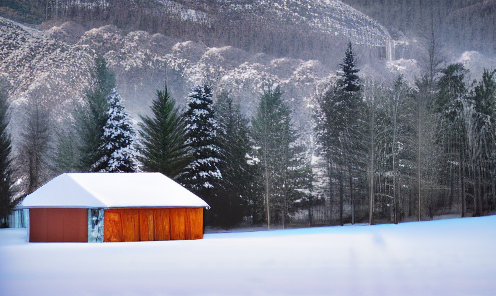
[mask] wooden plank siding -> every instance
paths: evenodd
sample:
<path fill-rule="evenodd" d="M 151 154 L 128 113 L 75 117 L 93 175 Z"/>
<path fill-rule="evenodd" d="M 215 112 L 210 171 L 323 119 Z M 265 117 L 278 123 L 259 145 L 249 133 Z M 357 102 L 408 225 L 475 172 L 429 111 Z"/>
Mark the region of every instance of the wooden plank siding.
<path fill-rule="evenodd" d="M 104 216 L 104 242 L 110 242 L 137 241 L 182 240 L 200 239 L 203 238 L 203 208 L 137 208 L 132 209 L 106 209 Z"/>
<path fill-rule="evenodd" d="M 87 209 L 75 208 L 34 208 L 29 209 L 30 221 L 29 242 L 88 242 L 87 217 Z"/>
<path fill-rule="evenodd" d="M 185 235 L 186 239 L 202 239 L 203 237 L 203 208 L 186 208 L 186 231 Z"/>

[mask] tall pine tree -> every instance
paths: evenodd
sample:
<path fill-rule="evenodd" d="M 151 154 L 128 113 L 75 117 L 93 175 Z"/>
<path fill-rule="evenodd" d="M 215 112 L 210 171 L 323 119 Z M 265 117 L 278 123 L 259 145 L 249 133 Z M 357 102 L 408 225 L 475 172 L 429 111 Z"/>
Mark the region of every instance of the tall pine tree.
<path fill-rule="evenodd" d="M 317 126 L 316 124 L 317 137 L 327 162 L 329 185 L 328 191 L 331 195 L 332 188 L 338 188 L 339 202 L 339 221 L 342 226 L 344 222 L 344 197 L 347 192 L 351 207 L 351 222 L 355 223 L 355 199 L 363 195 L 363 190 L 358 190 L 366 179 L 366 149 L 362 140 L 366 138 L 366 121 L 364 117 L 366 109 L 365 104 L 361 97 L 361 90 L 355 56 L 353 52 L 351 43 L 349 43 L 341 66 L 341 71 L 338 73 L 339 77 L 335 85 L 330 87 L 318 100 L 319 104 L 316 116 Z M 334 180 L 339 184 L 333 184 Z"/>
<path fill-rule="evenodd" d="M 141 117 L 140 129 L 139 133 L 141 138 L 140 153 L 138 160 L 142 163 L 144 171 L 155 172 L 159 172 L 171 178 L 177 178 L 191 161 L 191 155 L 189 146 L 186 143 L 185 129 L 186 125 L 183 117 L 175 106 L 175 101 L 171 98 L 166 85 L 163 91 L 157 90 L 157 98 L 153 102 L 151 108 L 154 117 L 144 116 Z"/>
<path fill-rule="evenodd" d="M 221 226 L 228 228 L 242 221 L 244 215 L 249 202 L 252 198 L 252 186 L 254 178 L 253 166 L 249 165 L 247 161 L 247 155 L 249 155 L 251 148 L 249 136 L 248 121 L 242 114 L 239 104 L 235 104 L 230 96 L 226 92 L 222 92 L 219 96 L 215 105 L 215 116 L 219 124 L 218 133 L 218 143 L 221 153 L 219 167 L 223 177 L 220 183 L 220 187 L 218 191 L 218 204 L 211 205 L 214 212 L 215 222 Z"/>
<path fill-rule="evenodd" d="M 12 186 L 13 184 L 12 180 L 11 157 L 11 139 L 7 129 L 9 123 L 9 119 L 8 110 L 9 112 L 8 95 L 6 89 L 1 83 L 0 86 L 0 221 L 8 216 L 14 208 L 17 202 L 13 198 Z M 0 225 L 1 227 L 7 225 Z"/>
<path fill-rule="evenodd" d="M 108 118 L 107 112 L 108 108 L 108 103 L 107 99 L 115 85 L 115 76 L 108 69 L 104 58 L 98 57 L 95 61 L 95 68 L 92 73 L 93 83 L 92 87 L 87 90 L 85 96 L 85 103 L 75 109 L 74 113 L 76 133 L 79 140 L 77 152 L 78 158 L 75 164 L 75 171 L 86 172 L 93 171 L 96 163 L 104 156 L 101 149 L 103 139 L 104 127 Z"/>
<path fill-rule="evenodd" d="M 446 189 L 440 201 L 443 206 L 449 203 L 451 205 L 456 198 L 463 202 L 464 198 L 463 193 L 467 191 L 464 189 L 463 170 L 467 160 L 465 152 L 467 143 L 467 131 L 464 122 L 464 106 L 470 103 L 467 100 L 467 89 L 465 81 L 465 77 L 468 72 L 461 64 L 450 64 L 442 71 L 442 75 L 438 82 L 438 93 L 435 99 L 434 105 L 434 109 L 438 116 L 437 133 L 436 138 L 442 150 L 442 155 L 439 159 L 438 169 L 439 169 L 440 182 Z"/>
<path fill-rule="evenodd" d="M 220 150 L 217 144 L 217 132 L 218 124 L 214 116 L 212 93 L 210 86 L 206 84 L 202 86 L 195 86 L 189 96 L 189 100 L 187 110 L 185 114 L 187 144 L 192 150 L 193 160 L 186 168 L 185 172 L 180 178 L 182 183 L 187 187 L 206 200 L 207 203 L 212 203 L 215 198 L 215 189 L 222 178 L 221 172 L 219 168 L 220 158 Z"/>
<path fill-rule="evenodd" d="M 258 209 L 258 215 L 262 214 L 265 217 L 268 229 L 274 220 L 280 222 L 284 227 L 289 213 L 295 211 L 295 202 L 299 196 L 297 189 L 295 181 L 301 179 L 294 173 L 300 173 L 301 164 L 297 162 L 300 145 L 296 144 L 297 136 L 291 122 L 291 111 L 281 98 L 282 92 L 279 86 L 268 85 L 260 97 L 260 101 L 255 115 L 252 119 L 252 129 L 251 133 L 257 153 L 259 171 L 257 175 L 260 176 L 258 183 L 263 184 L 263 209 Z"/>

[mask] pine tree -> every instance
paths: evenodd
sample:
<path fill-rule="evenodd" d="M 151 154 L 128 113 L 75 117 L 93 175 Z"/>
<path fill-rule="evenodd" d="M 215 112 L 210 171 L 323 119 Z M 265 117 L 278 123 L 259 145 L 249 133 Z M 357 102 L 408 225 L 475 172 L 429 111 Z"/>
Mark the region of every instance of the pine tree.
<path fill-rule="evenodd" d="M 50 169 L 53 175 L 56 176 L 65 173 L 77 172 L 77 165 L 79 157 L 78 150 L 78 140 L 73 127 L 73 122 L 67 120 L 62 123 L 65 125 L 65 128 L 60 128 L 56 134 L 55 145 L 53 154 L 51 156 L 51 160 Z"/>
<path fill-rule="evenodd" d="M 496 83 L 495 77 L 496 70 L 492 71 L 484 70 L 481 80 L 475 86 L 468 99 L 472 102 L 469 111 L 466 105 L 464 109 L 465 129 L 467 133 L 468 155 L 468 162 L 470 163 L 466 169 L 469 173 L 467 177 L 472 179 L 473 189 L 473 195 L 477 199 L 475 213 L 482 215 L 485 211 L 494 209 L 496 205 L 496 181 L 495 183 L 496 171 Z"/>
<path fill-rule="evenodd" d="M 339 222 L 343 226 L 344 196 L 346 188 L 351 206 L 351 223 L 355 222 L 355 199 L 365 195 L 359 187 L 366 179 L 366 150 L 363 140 L 367 137 L 365 116 L 366 112 L 366 107 L 361 97 L 360 91 L 361 87 L 358 75 L 359 70 L 355 66 L 355 58 L 350 42 L 340 67 L 339 78 L 334 86 L 330 86 L 326 92 L 318 99 L 319 104 L 316 114 L 317 127 L 316 127 L 317 137 L 328 163 L 329 194 L 333 187 L 338 188 L 339 202 Z M 338 184 L 334 185 L 332 180 L 337 180 Z M 353 180 L 358 180 L 358 184 Z"/>
<path fill-rule="evenodd" d="M 463 203 L 465 190 L 464 172 L 463 171 L 467 161 L 467 156 L 465 152 L 467 151 L 467 131 L 464 122 L 464 106 L 471 103 L 467 101 L 467 90 L 465 79 L 467 71 L 462 64 L 451 64 L 444 69 L 438 83 L 438 93 L 435 99 L 434 110 L 438 115 L 437 140 L 437 144 L 442 148 L 442 155 L 439 159 L 439 176 L 441 176 L 440 184 L 447 188 L 441 202 L 443 206 L 447 204 L 451 205 L 456 198 Z"/>
<path fill-rule="evenodd" d="M 102 144 L 104 130 L 103 129 L 107 121 L 107 116 L 108 104 L 107 99 L 115 85 L 115 76 L 108 69 L 104 58 L 98 57 L 95 61 L 95 68 L 92 74 L 94 83 L 92 87 L 86 91 L 85 97 L 86 99 L 84 104 L 77 107 L 73 112 L 75 120 L 76 135 L 79 140 L 78 144 L 77 153 L 78 158 L 75 162 L 75 171 L 86 172 L 92 171 L 95 163 L 104 156 L 99 148 Z"/>
<path fill-rule="evenodd" d="M 219 182 L 223 178 L 219 168 L 220 158 L 219 160 L 220 150 L 216 141 L 218 124 L 214 116 L 212 93 L 210 86 L 206 85 L 200 86 L 195 86 L 189 96 L 189 100 L 187 110 L 185 113 L 187 144 L 192 150 L 194 160 L 187 166 L 186 171 L 180 178 L 184 185 L 205 199 L 207 203 L 212 202 L 215 194 L 213 189 L 217 187 Z"/>
<path fill-rule="evenodd" d="M 122 105 L 120 96 L 115 88 L 114 88 L 108 98 L 107 121 L 103 129 L 102 143 L 98 149 L 103 155 L 92 167 L 92 171 L 99 172 L 136 172 L 135 153 L 133 143 L 134 132 Z"/>
<path fill-rule="evenodd" d="M 220 189 L 218 190 L 219 202 L 217 205 L 211 205 L 218 224 L 224 227 L 231 227 L 240 222 L 245 214 L 245 209 L 252 198 L 252 185 L 254 178 L 253 166 L 249 165 L 247 157 L 251 151 L 248 126 L 248 121 L 242 114 L 239 104 L 235 104 L 232 99 L 226 92 L 222 92 L 219 96 L 215 106 L 215 116 L 219 124 L 218 133 L 218 142 L 221 153 L 219 167 L 223 177 L 220 183 Z"/>
<path fill-rule="evenodd" d="M 348 45 L 343 62 L 340 66 L 342 71 L 341 77 L 338 81 L 338 88 L 345 92 L 357 93 L 361 90 L 358 73 L 359 69 L 356 68 L 356 61 L 355 56 L 353 52 L 351 42 L 349 42 Z"/>
<path fill-rule="evenodd" d="M 183 172 L 191 160 L 191 155 L 189 147 L 186 143 L 185 129 L 186 125 L 183 117 L 175 106 L 175 101 L 171 98 L 166 85 L 164 91 L 157 90 L 157 99 L 153 101 L 151 109 L 153 114 L 153 118 L 146 116 L 141 117 L 140 129 L 139 133 L 141 137 L 140 155 L 138 159 L 143 165 L 143 170 L 151 172 L 159 172 L 171 178 L 176 178 Z"/>
<path fill-rule="evenodd" d="M 12 179 L 11 158 L 11 139 L 7 129 L 9 122 L 8 109 L 9 111 L 9 105 L 7 101 L 8 97 L 5 87 L 0 84 L 0 221 L 8 216 L 12 211 L 17 203 L 17 201 L 13 199 L 12 185 L 13 185 Z"/>
<path fill-rule="evenodd" d="M 417 135 L 416 147 L 417 187 L 417 209 L 418 221 L 421 221 L 423 212 L 428 209 L 427 214 L 431 217 L 433 212 L 428 210 L 432 209 L 433 199 L 433 191 L 429 188 L 437 187 L 438 181 L 437 173 L 435 172 L 436 166 L 431 164 L 435 164 L 439 155 L 439 146 L 435 144 L 436 125 L 437 119 L 432 107 L 436 91 L 436 84 L 428 73 L 416 81 L 416 89 L 414 93 L 414 101 L 416 101 L 416 111 L 415 111 L 417 123 L 416 131 Z M 462 216 L 464 216 L 463 207 L 462 207 Z"/>
<path fill-rule="evenodd" d="M 267 86 L 260 98 L 260 102 L 255 115 L 252 119 L 252 129 L 251 134 L 254 142 L 254 146 L 258 147 L 257 154 L 260 180 L 257 182 L 263 184 L 264 206 L 263 210 L 259 209 L 258 212 L 264 214 L 269 229 L 273 219 L 279 220 L 285 227 L 287 215 L 295 210 L 295 202 L 298 197 L 298 191 L 296 185 L 295 180 L 300 179 L 294 174 L 300 171 L 300 164 L 297 159 L 300 146 L 296 144 L 297 136 L 291 122 L 291 113 L 289 107 L 283 102 L 281 89 L 277 86 Z"/>

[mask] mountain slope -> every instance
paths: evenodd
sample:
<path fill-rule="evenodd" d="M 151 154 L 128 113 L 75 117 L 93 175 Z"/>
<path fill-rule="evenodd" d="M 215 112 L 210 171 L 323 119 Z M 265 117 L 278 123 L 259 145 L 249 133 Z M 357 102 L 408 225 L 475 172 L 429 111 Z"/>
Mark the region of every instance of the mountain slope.
<path fill-rule="evenodd" d="M 308 59 L 316 59 L 333 64 L 335 60 L 331 58 L 335 48 L 343 49 L 348 41 L 368 47 L 383 47 L 390 38 L 388 31 L 378 23 L 364 14 L 337 0 L 276 0 L 272 1 L 252 0 L 205 0 L 201 1 L 171 0 L 94 0 L 79 1 L 57 0 L 58 6 L 53 3 L 47 6 L 37 1 L 22 1 L 34 15 L 44 13 L 45 27 L 71 20 L 90 28 L 95 28 L 110 24 L 114 25 L 126 32 L 141 30 L 151 33 L 159 33 L 185 41 L 201 42 L 210 47 L 234 46 L 249 52 L 261 52 L 279 57 L 289 57 Z"/>
<path fill-rule="evenodd" d="M 8 80 L 12 87 L 10 98 L 13 103 L 13 127 L 15 145 L 25 118 L 25 107 L 28 100 L 39 100 L 52 110 L 54 125 L 64 118 L 73 107 L 75 102 L 82 100 L 84 91 L 90 84 L 90 72 L 96 55 L 103 55 L 111 69 L 116 75 L 118 89 L 124 99 L 124 104 L 134 118 L 139 114 L 146 114 L 158 88 L 162 89 L 165 79 L 174 97 L 181 106 L 185 106 L 186 98 L 192 86 L 208 79 L 213 83 L 217 92 L 224 89 L 229 91 L 236 101 L 240 102 L 247 116 L 251 116 L 264 83 L 280 83 L 286 92 L 285 97 L 295 112 L 295 120 L 300 126 L 308 121 L 308 105 L 317 86 L 328 80 L 333 71 L 316 60 L 306 60 L 286 58 L 276 58 L 262 53 L 254 54 L 230 46 L 218 47 L 208 47 L 203 44 L 190 41 L 182 41 L 160 34 L 152 34 L 142 31 L 126 33 L 114 26 L 105 26 L 89 30 L 81 34 L 81 28 L 73 23 L 66 23 L 46 31 L 35 30 L 5 19 L 0 18 L 0 76 Z"/>

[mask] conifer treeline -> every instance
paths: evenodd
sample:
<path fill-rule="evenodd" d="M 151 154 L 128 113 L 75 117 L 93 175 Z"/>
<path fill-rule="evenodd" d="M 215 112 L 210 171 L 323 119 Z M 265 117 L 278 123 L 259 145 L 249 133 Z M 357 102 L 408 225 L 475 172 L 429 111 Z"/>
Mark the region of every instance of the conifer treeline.
<path fill-rule="evenodd" d="M 358 79 L 350 44 L 341 68 L 340 78 L 319 98 L 316 119 L 316 130 L 324 162 L 321 166 L 326 172 L 322 195 L 328 196 L 328 216 L 338 224 L 361 222 L 398 222 L 402 221 L 432 219 L 435 215 L 452 214 L 463 217 L 467 215 L 478 216 L 494 211 L 496 204 L 495 178 L 496 174 L 496 71 L 485 71 L 481 80 L 471 84 L 466 81 L 467 70 L 460 64 L 452 64 L 441 70 L 438 79 L 431 79 L 428 74 L 419 78 L 414 86 L 408 85 L 400 75 L 393 84 L 374 81 L 362 81 Z"/>
<path fill-rule="evenodd" d="M 364 0 L 343 0 L 343 2 L 359 10 L 377 20 L 392 32 L 399 30 L 407 34 L 412 33 L 420 37 L 429 38 L 424 34 L 433 28 L 440 42 L 452 48 L 467 50 L 476 50 L 492 55 L 496 50 L 496 35 L 492 32 L 496 31 L 496 2 L 480 0 L 454 0 L 448 1 L 426 0 L 403 1 L 389 0 L 372 1 Z"/>
<path fill-rule="evenodd" d="M 137 139 L 120 102 L 120 98 L 115 88 L 115 79 L 102 58 L 96 60 L 92 85 L 85 94 L 85 102 L 76 108 L 72 117 L 57 134 L 55 148 L 42 150 L 46 142 L 46 131 L 41 122 L 43 111 L 35 103 L 27 106 L 34 128 L 28 124 L 22 147 L 37 153 L 23 153 L 23 158 L 10 156 L 9 137 L 5 131 L 0 134 L 1 179 L 9 183 L 12 158 L 27 181 L 24 192 L 29 193 L 43 182 L 41 171 L 51 169 L 45 176 L 68 172 L 110 172 L 159 171 L 176 180 L 206 200 L 213 209 L 206 212 L 207 225 L 231 227 L 243 222 L 270 227 L 277 225 L 284 227 L 293 223 L 328 224 L 394 222 L 431 219 L 439 215 L 480 216 L 496 209 L 496 71 L 485 71 L 480 81 L 466 82 L 467 72 L 461 64 L 448 65 L 436 75 L 425 74 L 411 86 L 400 76 L 392 83 L 362 80 L 350 42 L 336 82 L 329 84 L 327 90 L 317 98 L 314 120 L 317 148 L 305 142 L 292 125 L 291 112 L 283 97 L 283 90 L 276 84 L 267 82 L 261 91 L 256 112 L 250 120 L 244 117 L 240 109 L 226 91 L 214 97 L 210 84 L 196 85 L 189 94 L 187 110 L 183 113 L 177 109 L 166 88 L 158 91 L 152 106 L 152 117 L 142 117 Z M 0 190 L 3 216 L 14 206 L 12 184 Z M 0 124 L 9 119 L 0 103 Z M 322 218 L 314 214 L 324 211 Z M 42 151 L 56 151 L 50 155 Z"/>

